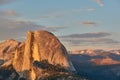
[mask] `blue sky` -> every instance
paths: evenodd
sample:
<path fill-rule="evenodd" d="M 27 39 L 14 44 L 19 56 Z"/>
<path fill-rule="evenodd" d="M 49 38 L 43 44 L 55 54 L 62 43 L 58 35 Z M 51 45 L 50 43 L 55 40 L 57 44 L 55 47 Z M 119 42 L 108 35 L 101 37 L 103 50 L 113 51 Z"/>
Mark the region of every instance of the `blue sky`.
<path fill-rule="evenodd" d="M 0 0 L 0 41 L 7 40 L 5 39 L 13 38 L 20 41 L 25 39 L 26 33 L 29 30 L 37 30 L 42 29 L 47 30 L 53 33 L 58 37 L 68 50 L 83 49 L 119 49 L 120 45 L 120 36 L 119 38 L 120 32 L 120 15 L 119 17 L 120 11 L 120 1 L 118 0 Z"/>

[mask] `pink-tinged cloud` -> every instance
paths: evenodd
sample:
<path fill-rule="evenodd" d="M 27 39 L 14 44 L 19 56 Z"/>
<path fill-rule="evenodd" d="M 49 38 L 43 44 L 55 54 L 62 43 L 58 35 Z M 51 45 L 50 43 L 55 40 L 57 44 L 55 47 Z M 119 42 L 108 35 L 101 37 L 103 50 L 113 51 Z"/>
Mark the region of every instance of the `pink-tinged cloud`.
<path fill-rule="evenodd" d="M 0 11 L 0 16 L 3 17 L 18 17 L 20 15 L 18 13 L 12 10 L 7 10 L 3 11 Z"/>
<path fill-rule="evenodd" d="M 82 21 L 81 24 L 86 25 L 97 25 L 98 23 L 94 21 Z"/>
<path fill-rule="evenodd" d="M 18 16 L 19 14 L 12 10 L 8 10 L 4 11 L 4 15 L 5 14 L 9 16 Z"/>
<path fill-rule="evenodd" d="M 104 6 L 103 0 L 93 0 L 102 7 Z"/>

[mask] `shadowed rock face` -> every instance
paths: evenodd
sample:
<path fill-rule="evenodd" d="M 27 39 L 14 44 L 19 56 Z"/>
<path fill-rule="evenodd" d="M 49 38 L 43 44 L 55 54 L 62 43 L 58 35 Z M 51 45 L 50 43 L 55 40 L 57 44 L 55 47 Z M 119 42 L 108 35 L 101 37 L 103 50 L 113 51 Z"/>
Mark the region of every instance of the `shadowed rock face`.
<path fill-rule="evenodd" d="M 34 66 L 33 65 L 34 61 L 39 61 L 46 60 L 51 64 L 56 65 L 58 64 L 64 67 L 65 68 L 73 71 L 74 69 L 74 68 L 71 62 L 68 58 L 68 56 L 67 52 L 65 48 L 55 36 L 51 33 L 46 31 L 40 30 L 41 31 L 36 31 L 34 32 L 30 31 L 27 33 L 27 37 L 25 43 L 20 43 L 16 48 L 14 47 L 15 48 L 14 52 L 14 56 L 12 60 L 12 64 L 14 68 L 19 74 L 20 76 L 28 79 L 29 80 L 35 80 L 35 78 L 41 74 L 40 71 L 41 70 L 36 70 Z M 29 75 L 29 79 L 27 78 Z M 37 74 L 38 72 L 39 74 L 39 75 Z"/>

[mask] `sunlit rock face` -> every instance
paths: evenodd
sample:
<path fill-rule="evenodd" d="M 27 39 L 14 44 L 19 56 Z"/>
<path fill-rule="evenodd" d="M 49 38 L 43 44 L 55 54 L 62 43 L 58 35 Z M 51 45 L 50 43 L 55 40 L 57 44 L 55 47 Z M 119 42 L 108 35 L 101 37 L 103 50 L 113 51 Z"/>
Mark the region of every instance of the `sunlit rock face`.
<path fill-rule="evenodd" d="M 58 64 L 64 67 L 69 70 L 74 71 L 74 68 L 71 62 L 68 58 L 68 56 L 67 52 L 65 48 L 58 39 L 58 38 L 51 33 L 46 31 L 40 30 L 39 31 L 35 31 L 35 32 L 30 31 L 27 33 L 27 37 L 25 43 L 24 42 L 20 44 L 19 45 L 15 50 L 14 53 L 14 58 L 12 60 L 12 64 L 15 70 L 19 73 L 20 77 L 23 77 L 27 79 L 28 80 L 33 80 L 37 79 L 35 78 L 42 75 L 40 74 L 42 74 L 40 69 L 36 69 L 33 65 L 34 61 L 39 61 L 46 60 L 51 64 L 56 65 Z"/>
<path fill-rule="evenodd" d="M 22 45 L 21 43 L 15 51 L 14 54 L 14 58 L 12 60 L 12 64 L 15 70 L 19 72 L 22 71 L 23 63 L 24 53 L 25 47 L 25 43 L 22 43 Z"/>
<path fill-rule="evenodd" d="M 23 57 L 24 55 L 23 60 L 23 65 L 24 63 L 22 70 L 30 70 L 31 64 L 32 62 L 36 60 L 39 61 L 43 60 L 47 60 L 50 62 L 48 63 L 55 64 L 60 64 L 65 67 L 68 68 L 69 66 L 69 64 L 67 58 L 67 52 L 63 45 L 60 42 L 54 35 L 48 32 L 44 31 L 37 31 L 33 32 L 29 31 L 27 35 L 27 38 L 25 43 L 25 47 L 23 51 L 21 52 L 23 53 L 24 51 Z M 20 52 L 21 50 L 21 48 L 19 51 L 19 47 L 16 51 L 16 52 Z"/>
<path fill-rule="evenodd" d="M 12 58 L 14 54 L 13 54 L 16 49 L 20 43 L 21 42 L 18 42 L 12 39 L 8 39 L 10 40 L 7 40 L 2 43 L 0 43 L 0 58 L 1 60 L 5 59 L 3 60 L 8 60 Z"/>

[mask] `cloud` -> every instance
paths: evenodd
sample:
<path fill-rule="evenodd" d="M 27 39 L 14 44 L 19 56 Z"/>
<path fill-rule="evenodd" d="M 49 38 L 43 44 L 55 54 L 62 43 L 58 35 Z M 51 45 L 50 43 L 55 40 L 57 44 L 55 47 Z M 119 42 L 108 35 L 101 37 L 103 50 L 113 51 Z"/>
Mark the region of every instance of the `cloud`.
<path fill-rule="evenodd" d="M 119 41 L 108 38 L 100 38 L 98 39 L 97 37 L 96 39 L 92 39 L 91 42 L 93 42 L 100 43 L 98 42 L 105 44 L 103 43 L 110 44 L 108 43 L 112 44 L 116 43 L 120 43 Z"/>
<path fill-rule="evenodd" d="M 93 7 L 89 8 L 88 7 L 87 11 L 95 11 L 95 8 L 91 8 Z"/>
<path fill-rule="evenodd" d="M 39 30 L 40 29 L 49 31 L 53 32 L 57 30 L 63 29 L 66 27 L 56 27 L 58 26 L 54 27 L 48 27 L 40 25 L 37 25 L 36 23 L 28 21 L 29 20 L 20 20 L 18 21 L 9 19 L 2 17 L 0 19 L 0 34 L 3 34 L 1 35 L 0 36 L 0 40 L 5 40 L 11 38 L 15 39 L 19 40 L 17 39 L 21 40 L 22 39 L 23 41 L 23 38 L 25 35 L 27 31 L 32 30 Z"/>
<path fill-rule="evenodd" d="M 16 0 L 0 0 L 0 5 L 6 4 L 12 2 Z"/>
<path fill-rule="evenodd" d="M 95 8 L 91 7 L 90 8 L 80 9 L 76 9 L 68 11 L 55 12 L 53 13 L 45 14 L 38 17 L 43 18 L 57 18 L 69 16 L 73 16 L 73 14 L 77 14 L 81 12 L 90 12 L 95 11 Z"/>
<path fill-rule="evenodd" d="M 94 25 L 94 26 L 98 24 L 97 22 L 93 21 L 82 21 L 81 24 L 86 25 Z"/>
<path fill-rule="evenodd" d="M 104 6 L 104 4 L 102 0 L 93 0 L 102 7 Z"/>
<path fill-rule="evenodd" d="M 18 37 L 25 36 L 26 32 L 30 30 L 35 30 L 44 28 L 44 26 L 38 25 L 37 25 L 34 23 L 27 21 L 13 21 L 8 19 L 2 18 L 0 18 L 0 34 L 3 34 L 1 35 L 0 36 L 0 40 L 2 40 L 10 38 L 14 38 Z"/>
<path fill-rule="evenodd" d="M 27 31 L 32 30 L 39 30 L 40 29 L 49 31 L 53 32 L 58 30 L 66 28 L 64 26 L 60 27 L 62 26 L 53 26 L 55 27 L 47 26 L 47 27 L 42 25 L 38 25 L 34 22 L 27 20 L 18 20 L 16 19 L 20 17 L 18 13 L 12 10 L 3 10 L 5 11 L 0 11 L 0 34 L 3 34 L 1 35 L 0 36 L 0 41 L 3 40 L 5 40 L 11 38 L 15 39 L 19 40 L 17 39 L 21 40 L 22 39 L 23 41 L 23 38 L 25 35 Z M 11 17 L 16 17 L 14 18 Z"/>
<path fill-rule="evenodd" d="M 52 31 L 56 31 L 67 28 L 66 26 L 53 26 L 51 27 L 50 25 L 49 27 L 45 27 L 44 30 Z"/>
<path fill-rule="evenodd" d="M 57 16 L 47 15 L 42 15 L 44 16 L 40 16 L 40 18 L 55 18 Z"/>
<path fill-rule="evenodd" d="M 73 34 L 64 36 L 60 36 L 59 39 L 66 45 L 64 46 L 68 46 L 69 47 L 70 45 L 70 49 L 77 48 L 77 46 L 80 48 L 112 48 L 114 47 L 111 47 L 115 45 L 116 47 L 120 45 L 120 41 L 118 41 L 114 39 L 109 38 L 110 34 L 111 35 L 113 34 L 106 32 L 98 32 L 94 33 L 90 33 L 78 34 Z"/>
<path fill-rule="evenodd" d="M 54 14 L 56 15 L 44 15 L 39 17 L 42 18 L 55 18 L 65 16 L 61 14 L 62 15 L 58 14 Z"/>
<path fill-rule="evenodd" d="M 23 39 L 23 38 L 25 35 L 27 31 L 32 30 L 39 30 L 40 29 L 49 31 L 53 32 L 58 30 L 66 28 L 65 26 L 53 26 L 55 27 L 47 26 L 47 27 L 42 25 L 38 25 L 34 22 L 27 20 L 17 20 L 15 19 L 19 18 L 19 14 L 12 10 L 7 10 L 3 11 L 0 11 L 0 34 L 3 34 L 1 35 L 0 36 L 0 41 L 3 40 L 5 40 L 11 38 L 19 40 L 18 39 L 20 40 Z M 12 17 L 17 17 L 15 18 L 10 18 Z"/>
<path fill-rule="evenodd" d="M 69 39 L 65 38 L 60 40 L 63 41 L 63 42 L 68 44 L 72 46 L 81 46 L 79 45 L 83 46 L 81 45 L 87 46 L 92 45 L 92 46 L 96 45 L 100 46 L 101 45 L 118 45 L 120 42 L 109 38 L 97 38 L 83 39 L 71 39 L 73 38 Z"/>
<path fill-rule="evenodd" d="M 3 11 L 0 11 L 0 16 L 3 17 L 18 17 L 20 15 L 18 13 L 12 10 L 7 10 Z"/>
<path fill-rule="evenodd" d="M 60 36 L 60 38 L 98 38 L 110 36 L 112 34 L 105 32 L 97 32 L 95 33 L 90 33 L 78 34 L 73 34 L 65 36 Z"/>
<path fill-rule="evenodd" d="M 45 14 L 39 17 L 42 18 L 55 18 L 62 17 L 68 14 L 68 12 L 55 12 L 53 13 Z"/>
<path fill-rule="evenodd" d="M 4 14 L 10 16 L 18 16 L 19 14 L 12 10 L 6 10 L 5 12 L 4 10 Z"/>

